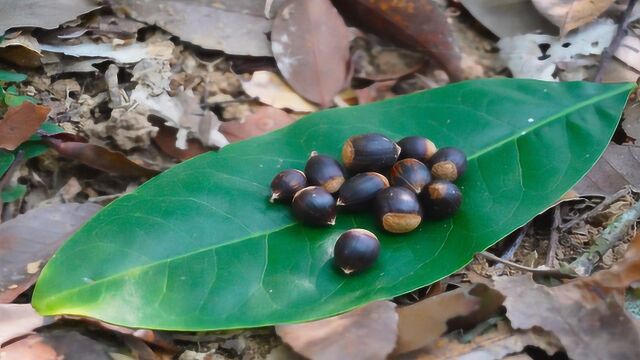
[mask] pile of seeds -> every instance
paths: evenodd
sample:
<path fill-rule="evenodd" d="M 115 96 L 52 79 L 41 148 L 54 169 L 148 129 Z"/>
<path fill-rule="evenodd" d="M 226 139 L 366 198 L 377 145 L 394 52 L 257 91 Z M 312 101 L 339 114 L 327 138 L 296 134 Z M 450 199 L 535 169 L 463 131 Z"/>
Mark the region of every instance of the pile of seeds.
<path fill-rule="evenodd" d="M 349 137 L 342 149 L 342 165 L 333 158 L 315 153 L 311 154 L 303 172 L 295 169 L 284 170 L 276 175 L 271 184 L 271 201 L 290 203 L 293 215 L 304 224 L 315 226 L 329 226 L 335 223 L 338 208 L 354 212 L 372 209 L 381 228 L 392 233 L 406 233 L 416 229 L 424 218 L 441 219 L 453 216 L 461 205 L 462 195 L 459 189 L 453 182 L 464 174 L 467 164 L 466 156 L 461 150 L 451 147 L 438 149 L 429 139 L 417 136 L 405 137 L 397 143 L 380 134 L 371 133 Z M 352 229 L 339 236 L 334 249 L 334 263 L 347 274 L 364 270 L 373 264 L 379 253 L 379 242 L 375 234 L 363 229 Z"/>

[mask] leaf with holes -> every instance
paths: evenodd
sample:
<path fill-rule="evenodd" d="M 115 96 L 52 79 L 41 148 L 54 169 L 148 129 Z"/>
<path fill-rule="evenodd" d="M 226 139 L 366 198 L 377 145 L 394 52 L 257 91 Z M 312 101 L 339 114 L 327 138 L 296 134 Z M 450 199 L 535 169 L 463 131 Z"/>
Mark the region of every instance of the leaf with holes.
<path fill-rule="evenodd" d="M 623 107 L 635 84 L 603 84 L 504 79 L 487 79 L 464 82 L 367 105 L 313 113 L 287 127 L 268 134 L 226 146 L 221 151 L 205 153 L 172 168 L 106 207 L 81 229 L 59 250 L 42 272 L 33 297 L 33 305 L 42 315 L 69 314 L 89 316 L 125 326 L 177 330 L 200 330 L 241 328 L 307 321 L 338 314 L 376 300 L 392 298 L 438 280 L 465 266 L 476 252 L 484 250 L 556 201 L 587 172 L 604 150 L 618 122 Z M 459 182 L 465 198 L 459 213 L 452 219 L 436 222 L 426 221 L 412 233 L 397 235 L 384 233 L 375 225 L 373 215 L 340 213 L 335 227 L 313 228 L 295 222 L 287 206 L 268 203 L 269 183 L 277 172 L 286 168 L 302 168 L 311 150 L 338 158 L 343 142 L 351 135 L 378 131 L 396 140 L 409 135 L 428 136 L 440 146 L 457 146 L 467 152 L 469 160 L 467 172 Z M 332 265 L 332 249 L 339 234 L 355 226 L 375 231 L 381 242 L 381 255 L 371 269 L 355 276 L 345 276 Z"/>

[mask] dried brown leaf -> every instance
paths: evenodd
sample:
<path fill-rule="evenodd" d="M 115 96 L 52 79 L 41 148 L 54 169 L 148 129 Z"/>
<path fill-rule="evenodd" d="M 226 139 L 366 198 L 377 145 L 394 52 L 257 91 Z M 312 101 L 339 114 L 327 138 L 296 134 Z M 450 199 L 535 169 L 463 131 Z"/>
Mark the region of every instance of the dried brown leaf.
<path fill-rule="evenodd" d="M 340 9 L 347 19 L 355 22 L 364 28 L 383 37 L 412 49 L 418 49 L 424 52 L 442 65 L 452 80 L 461 80 L 464 74 L 461 64 L 461 56 L 455 44 L 454 38 L 445 13 L 431 0 L 353 0 L 351 1 L 334 1 L 335 5 Z"/>
<path fill-rule="evenodd" d="M 6 1 L 0 2 L 0 29 L 0 33 L 3 33 L 7 30 L 14 27 L 36 27 L 48 29 L 52 29 L 65 22 L 72 20 L 78 16 L 91 11 L 99 7 L 93 0 L 58 0 L 54 1 L 44 0 L 22 0 L 20 1 Z"/>
<path fill-rule="evenodd" d="M 281 128 L 295 122 L 295 119 L 285 112 L 277 108 L 264 106 L 260 108 L 256 111 L 248 116 L 244 119 L 239 121 L 232 121 L 226 122 L 221 125 L 220 130 L 230 142 L 234 142 L 258 136 Z"/>
<path fill-rule="evenodd" d="M 560 35 L 563 36 L 572 30 L 588 23 L 595 19 L 614 3 L 615 0 L 533 0 L 533 4 L 539 12 L 551 22 L 560 28 Z"/>
<path fill-rule="evenodd" d="M 276 326 L 276 333 L 297 352 L 313 360 L 332 360 L 336 359 L 367 360 L 385 359 L 392 350 L 396 341 L 398 316 L 395 311 L 395 304 L 389 301 L 373 302 L 360 308 L 344 314 L 323 320 L 300 324 Z"/>
<path fill-rule="evenodd" d="M 28 101 L 26 101 L 16 107 L 11 107 L 6 113 L 3 119 L 0 120 L 0 147 L 9 150 L 14 150 L 23 142 L 27 140 L 40 126 L 47 118 L 50 108 L 40 105 L 36 105 Z"/>
<path fill-rule="evenodd" d="M 46 318 L 41 316 L 34 310 L 30 304 L 0 304 L 0 347 L 1 349 L 4 343 L 15 338 L 28 334 L 34 329 L 52 322 L 51 318 Z M 2 357 L 2 350 L 0 349 L 0 359 L 6 359 Z"/>
<path fill-rule="evenodd" d="M 640 165 L 640 147 L 631 145 L 618 145 L 612 142 L 608 147 L 603 155 L 589 172 L 573 189 L 581 194 L 612 194 L 629 185 L 638 187 L 640 184 L 640 174 L 637 170 Z"/>
<path fill-rule="evenodd" d="M 300 1 L 290 0 L 283 5 L 278 15 L 274 20 L 271 37 L 272 43 L 271 47 L 279 69 L 289 84 L 300 94 L 306 98 L 325 107 L 331 106 L 333 97 L 348 83 L 349 50 L 350 34 L 342 18 L 329 0 Z"/>
<path fill-rule="evenodd" d="M 166 154 L 178 160 L 186 160 L 210 150 L 211 149 L 206 147 L 197 139 L 186 139 L 186 149 L 181 149 L 175 146 L 178 129 L 165 125 L 161 124 L 158 126 L 159 130 L 153 140 L 158 147 Z"/>
<path fill-rule="evenodd" d="M 102 207 L 91 203 L 80 204 L 68 203 L 34 209 L 13 219 L 0 224 L 0 287 L 0 303 L 9 303 L 33 284 L 36 280 L 41 269 L 59 246 L 75 231 Z"/>
<path fill-rule="evenodd" d="M 622 40 L 619 47 L 615 52 L 615 56 L 629 66 L 633 68 L 638 71 L 640 71 L 640 38 L 636 36 L 630 35 L 626 35 Z"/>
<path fill-rule="evenodd" d="M 243 90 L 249 95 L 256 98 L 263 103 L 277 108 L 284 109 L 284 108 L 299 112 L 313 112 L 318 110 L 316 106 L 312 104 L 293 91 L 278 75 L 272 72 L 260 70 L 253 73 L 250 80 L 241 82 Z"/>
<path fill-rule="evenodd" d="M 159 171 L 144 167 L 130 160 L 122 153 L 113 151 L 98 145 L 86 143 L 69 141 L 65 142 L 52 137 L 48 137 L 43 139 L 46 143 L 61 155 L 78 161 L 91 167 L 107 172 L 124 176 L 139 177 L 151 177 L 157 175 Z"/>

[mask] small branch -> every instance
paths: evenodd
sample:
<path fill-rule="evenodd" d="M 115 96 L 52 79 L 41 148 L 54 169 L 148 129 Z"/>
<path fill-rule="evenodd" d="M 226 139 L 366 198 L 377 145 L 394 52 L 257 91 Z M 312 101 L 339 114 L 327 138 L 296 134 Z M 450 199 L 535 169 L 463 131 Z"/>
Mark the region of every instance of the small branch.
<path fill-rule="evenodd" d="M 604 209 L 620 198 L 630 193 L 629 187 L 625 187 L 619 191 L 614 194 L 608 196 L 594 208 L 580 216 L 579 216 L 564 224 L 560 225 L 559 229 L 564 232 L 572 227 L 582 220 L 589 220 L 593 216 L 600 213 Z"/>
<path fill-rule="evenodd" d="M 596 265 L 607 251 L 614 247 L 615 244 L 623 239 L 629 229 L 640 217 L 640 201 L 617 217 L 596 239 L 594 243 L 589 250 L 580 256 L 580 257 L 570 264 L 570 267 L 578 274 L 582 276 L 589 276 L 592 272 Z"/>
<path fill-rule="evenodd" d="M 529 229 L 531 222 L 528 222 L 520 228 L 520 230 L 515 240 L 507 250 L 502 254 L 501 259 L 508 261 L 512 259 L 515 253 L 520 246 Z M 503 263 L 500 263 L 495 266 L 496 270 L 501 270 L 505 267 Z"/>
<path fill-rule="evenodd" d="M 637 2 L 637 0 L 629 0 L 627 7 L 622 14 L 618 24 L 617 30 L 613 39 L 610 45 L 604 50 L 602 54 L 600 63 L 598 67 L 597 72 L 594 79 L 595 82 L 601 82 L 604 72 L 606 65 L 610 62 L 620 45 L 622 40 L 627 33 L 627 25 L 629 17 L 633 9 Z"/>
<path fill-rule="evenodd" d="M 549 276 L 557 278 L 573 278 L 577 276 L 568 272 L 556 269 L 534 268 L 529 267 L 514 263 L 510 261 L 504 260 L 488 252 L 484 251 L 477 254 L 489 260 L 501 263 L 510 267 L 520 270 L 529 272 L 533 274 Z"/>
<path fill-rule="evenodd" d="M 24 153 L 21 149 L 15 156 L 14 160 L 10 166 L 7 170 L 4 176 L 0 181 L 0 192 L 6 187 L 16 170 L 19 168 L 23 161 L 24 155 Z"/>
<path fill-rule="evenodd" d="M 554 268 L 556 260 L 555 255 L 557 250 L 559 235 L 560 233 L 559 228 L 561 224 L 561 208 L 559 203 L 554 209 L 553 216 L 553 222 L 549 238 L 549 245 L 545 263 L 548 268 Z"/>

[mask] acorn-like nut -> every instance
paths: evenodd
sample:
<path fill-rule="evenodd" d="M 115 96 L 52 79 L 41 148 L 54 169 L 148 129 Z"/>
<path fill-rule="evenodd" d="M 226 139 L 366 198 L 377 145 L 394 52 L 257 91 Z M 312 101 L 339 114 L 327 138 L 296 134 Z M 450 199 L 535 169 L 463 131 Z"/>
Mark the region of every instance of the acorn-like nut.
<path fill-rule="evenodd" d="M 379 254 L 380 243 L 375 235 L 369 231 L 362 229 L 351 229 L 339 236 L 334 248 L 334 263 L 346 274 L 363 271 L 372 266 Z"/>
<path fill-rule="evenodd" d="M 389 183 L 386 177 L 376 172 L 367 172 L 358 174 L 349 179 L 344 183 L 339 192 L 339 196 L 337 202 L 337 206 L 343 206 L 348 210 L 354 211 L 366 209 L 372 203 L 378 191 L 388 187 Z"/>
<path fill-rule="evenodd" d="M 459 149 L 452 147 L 445 147 L 437 151 L 431 158 L 431 172 L 434 178 L 451 181 L 455 181 L 463 175 L 467 167 L 467 159 L 465 154 Z"/>
<path fill-rule="evenodd" d="M 296 192 L 306 187 L 307 181 L 305 174 L 301 171 L 296 169 L 288 169 L 280 172 L 274 177 L 271 183 L 271 193 L 270 202 L 277 201 L 290 204 Z"/>
<path fill-rule="evenodd" d="M 420 161 L 425 164 L 429 164 L 431 158 L 437 150 L 436 146 L 433 142 L 426 138 L 418 136 L 408 136 L 397 142 L 401 149 L 399 159 L 403 159 L 412 158 Z"/>
<path fill-rule="evenodd" d="M 323 155 L 319 155 L 315 152 L 312 152 L 311 156 L 308 160 L 305 167 L 304 172 L 310 185 L 322 187 L 330 193 L 336 193 L 345 181 L 345 175 L 342 166 L 334 159 Z"/>
<path fill-rule="evenodd" d="M 458 210 L 462 202 L 462 194 L 459 188 L 454 183 L 444 180 L 435 180 L 424 188 L 420 195 L 420 199 L 425 210 L 425 216 L 436 219 L 443 219 L 453 216 Z"/>
<path fill-rule="evenodd" d="M 431 181 L 431 175 L 427 166 L 417 159 L 409 158 L 398 161 L 393 166 L 390 173 L 390 181 L 393 186 L 399 186 L 407 188 L 418 194 L 420 193 L 423 187 Z"/>
<path fill-rule="evenodd" d="M 298 191 L 293 198 L 291 210 L 294 216 L 303 223 L 309 225 L 321 226 L 334 225 L 336 216 L 336 205 L 335 200 L 331 194 L 321 187 L 315 186 L 310 186 Z"/>
<path fill-rule="evenodd" d="M 393 233 L 404 233 L 409 232 L 418 227 L 422 219 L 422 210 L 415 193 L 406 188 L 392 186 L 378 192 L 375 201 L 375 206 L 376 216 L 382 228 Z"/>
<path fill-rule="evenodd" d="M 343 146 L 342 151 L 342 160 L 345 166 L 350 172 L 355 173 L 370 171 L 380 171 L 390 168 L 396 161 L 400 153 L 400 147 L 394 142 L 385 136 L 378 134 L 372 133 L 360 135 L 350 137 Z"/>

